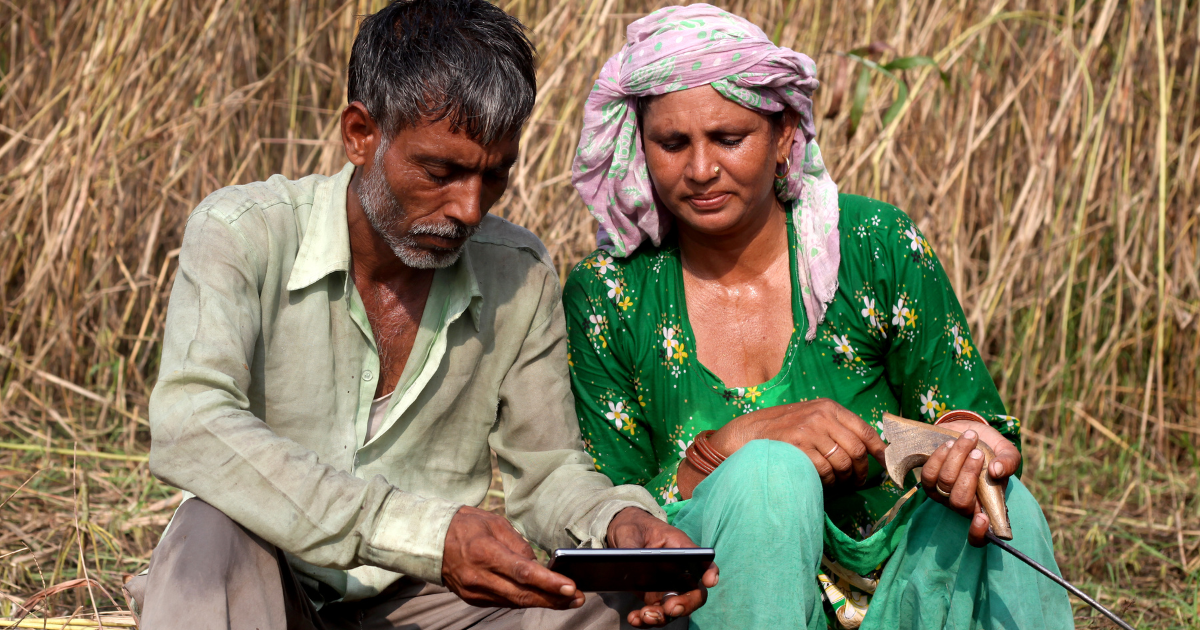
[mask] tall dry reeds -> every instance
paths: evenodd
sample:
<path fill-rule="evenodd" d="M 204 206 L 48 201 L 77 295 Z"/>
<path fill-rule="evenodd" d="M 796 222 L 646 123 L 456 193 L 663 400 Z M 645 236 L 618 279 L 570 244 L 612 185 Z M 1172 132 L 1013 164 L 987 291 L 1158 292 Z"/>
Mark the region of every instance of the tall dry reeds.
<path fill-rule="evenodd" d="M 1047 508 L 1066 573 L 1149 627 L 1200 625 L 1200 505 L 1196 495 L 1200 397 L 1200 104 L 1200 19 L 1196 0 L 928 0 L 738 0 L 722 6 L 759 24 L 780 43 L 816 58 L 823 83 L 816 100 L 821 147 L 842 190 L 878 197 L 909 211 L 932 241 L 963 301 L 972 331 L 1012 412 L 1026 419 L 1027 482 Z M 142 462 L 147 443 L 146 402 L 154 381 L 165 306 L 184 220 L 200 199 L 217 188 L 270 176 L 334 172 L 343 162 L 337 123 L 345 92 L 344 70 L 358 17 L 382 4 L 365 0 L 106 0 L 0 0 L 0 502 L 0 563 L 0 615 L 39 589 L 88 575 L 110 591 L 143 562 L 169 512 L 171 491 L 153 482 Z M 508 194 L 494 211 L 532 229 L 545 240 L 563 273 L 591 247 L 594 227 L 570 186 L 568 168 L 577 141 L 583 100 L 603 61 L 620 46 L 627 23 L 664 3 L 626 0 L 503 0 L 500 5 L 528 24 L 541 56 L 539 99 Z M 876 62 L 923 54 L 937 62 L 898 73 L 911 92 L 899 115 L 884 126 L 883 113 L 898 95 L 894 81 L 839 54 L 865 47 Z M 42 609 L 108 602 L 102 592 L 81 588 L 45 601 Z M 847 134 L 860 72 L 870 72 L 857 132 Z"/>

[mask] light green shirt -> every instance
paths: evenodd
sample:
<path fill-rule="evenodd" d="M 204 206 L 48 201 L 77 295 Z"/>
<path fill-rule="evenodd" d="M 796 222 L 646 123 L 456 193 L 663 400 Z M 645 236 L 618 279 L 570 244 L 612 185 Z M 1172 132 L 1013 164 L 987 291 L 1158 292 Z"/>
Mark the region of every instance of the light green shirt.
<path fill-rule="evenodd" d="M 415 343 L 381 427 L 366 440 L 371 405 L 380 372 L 379 356 L 363 304 L 349 274 L 351 257 L 345 202 L 353 165 L 337 174 L 290 181 L 278 175 L 267 181 L 219 190 L 203 201 L 188 220 L 167 316 L 160 373 L 150 401 L 151 469 L 158 477 L 197 496 L 286 552 L 297 571 L 334 589 L 329 599 L 359 599 L 377 594 L 403 574 L 439 583 L 444 541 L 451 517 L 461 505 L 480 505 L 490 483 L 489 447 L 497 453 L 504 484 L 507 515 L 518 529 L 541 547 L 602 546 L 613 515 L 634 505 L 665 519 L 663 512 L 641 486 L 614 486 L 583 451 L 567 373 L 565 327 L 558 281 L 543 245 L 527 230 L 488 216 L 455 265 L 436 271 Z"/>

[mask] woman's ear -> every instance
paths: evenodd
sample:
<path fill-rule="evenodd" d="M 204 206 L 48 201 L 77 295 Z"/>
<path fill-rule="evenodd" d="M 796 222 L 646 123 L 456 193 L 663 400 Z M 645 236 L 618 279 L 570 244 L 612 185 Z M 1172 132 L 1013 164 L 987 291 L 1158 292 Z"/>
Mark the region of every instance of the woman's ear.
<path fill-rule="evenodd" d="M 799 114 L 790 108 L 783 110 L 783 115 L 779 129 L 780 132 L 777 139 L 777 164 L 784 164 L 787 158 L 791 155 L 792 145 L 799 122 Z"/>

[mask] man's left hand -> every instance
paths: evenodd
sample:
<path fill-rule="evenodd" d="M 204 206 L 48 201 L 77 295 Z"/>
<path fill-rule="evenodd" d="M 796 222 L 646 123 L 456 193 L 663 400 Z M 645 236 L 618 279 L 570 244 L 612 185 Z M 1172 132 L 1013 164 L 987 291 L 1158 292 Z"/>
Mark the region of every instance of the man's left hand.
<path fill-rule="evenodd" d="M 612 520 L 608 528 L 607 543 L 610 548 L 697 548 L 696 544 L 683 532 L 661 521 L 642 509 L 631 507 L 620 511 Z M 705 603 L 707 596 L 707 588 L 713 588 L 718 582 L 720 572 L 714 563 L 707 570 L 701 580 L 702 588 L 674 595 L 663 601 L 663 593 L 644 593 L 645 606 L 628 614 L 627 621 L 635 627 L 651 627 L 662 626 L 676 618 L 689 615 Z"/>

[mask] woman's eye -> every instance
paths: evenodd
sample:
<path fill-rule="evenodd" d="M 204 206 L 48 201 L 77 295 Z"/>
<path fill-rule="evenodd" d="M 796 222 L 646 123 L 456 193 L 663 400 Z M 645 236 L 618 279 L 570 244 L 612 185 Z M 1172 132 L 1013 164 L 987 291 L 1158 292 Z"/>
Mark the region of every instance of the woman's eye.
<path fill-rule="evenodd" d="M 677 152 L 681 150 L 685 147 L 685 143 L 675 142 L 668 142 L 664 143 L 659 143 L 659 146 L 665 151 L 672 153 Z"/>
<path fill-rule="evenodd" d="M 718 142 L 722 145 L 728 147 L 735 147 L 740 145 L 744 139 L 744 136 L 738 136 L 734 137 L 728 137 L 719 139 Z"/>

